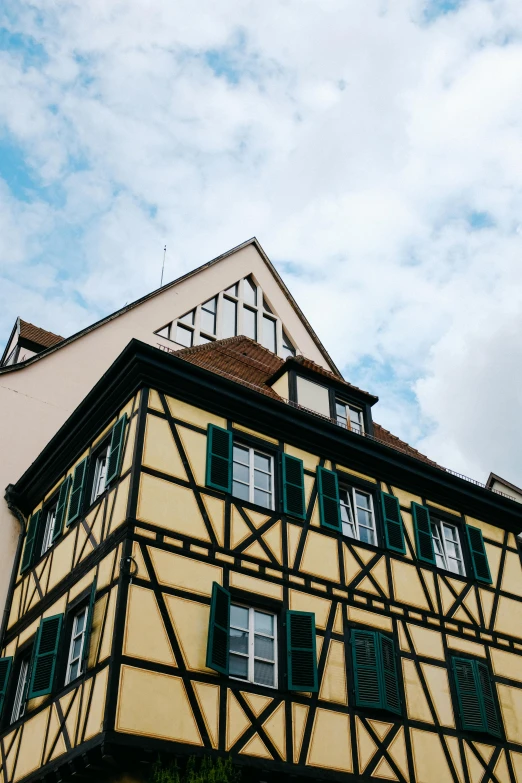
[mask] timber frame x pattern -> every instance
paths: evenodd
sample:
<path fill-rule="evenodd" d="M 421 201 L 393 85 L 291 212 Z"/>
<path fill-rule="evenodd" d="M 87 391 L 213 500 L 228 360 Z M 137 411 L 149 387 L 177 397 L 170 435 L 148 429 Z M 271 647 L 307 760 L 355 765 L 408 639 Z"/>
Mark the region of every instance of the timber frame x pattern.
<path fill-rule="evenodd" d="M 15 572 L 0 663 L 0 783 L 70 780 L 75 773 L 101 781 L 107 760 L 112 760 L 112 781 L 141 765 L 162 752 L 184 757 L 201 754 L 230 755 L 251 780 L 278 780 L 290 773 L 299 779 L 398 781 L 405 783 L 522 783 L 522 573 L 515 535 L 521 530 L 519 505 L 447 474 L 441 469 L 367 440 L 203 369 L 133 341 L 14 488 L 12 496 L 33 524 Z M 271 500 L 265 507 L 237 496 L 233 449 L 236 444 L 271 459 Z M 346 486 L 371 500 L 375 538 L 371 544 L 343 533 L 338 491 Z M 442 568 L 433 523 L 459 534 L 461 571 Z M 117 454 L 103 492 L 92 500 L 96 463 L 105 448 Z M 57 506 L 52 545 L 42 555 L 41 528 L 55 499 Z M 24 660 L 27 664 L 25 691 L 21 689 Z"/>

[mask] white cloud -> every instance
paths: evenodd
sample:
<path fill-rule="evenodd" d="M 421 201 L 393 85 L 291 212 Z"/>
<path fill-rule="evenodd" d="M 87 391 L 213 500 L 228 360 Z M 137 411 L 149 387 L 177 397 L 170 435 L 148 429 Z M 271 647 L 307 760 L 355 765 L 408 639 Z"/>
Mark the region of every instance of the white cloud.
<path fill-rule="evenodd" d="M 48 58 L 35 69 L 15 50 L 0 57 L 0 144 L 2 126 L 21 145 L 34 177 L 54 195 L 49 205 L 37 191 L 28 202 L 0 190 L 0 323 L 6 336 L 17 313 L 60 332 L 70 332 L 154 288 L 159 282 L 163 243 L 168 243 L 167 277 L 174 277 L 255 234 L 275 262 L 287 262 L 285 278 L 312 324 L 350 379 L 381 394 L 375 417 L 449 466 L 484 478 L 490 468 L 522 482 L 516 419 L 521 381 L 517 327 L 521 319 L 522 132 L 522 9 L 516 0 L 469 0 L 457 10 L 427 22 L 423 0 L 339 0 L 200 3 L 196 14 L 192 3 L 130 0 L 116 4 L 33 0 L 12 5 L 3 24 L 42 43 Z"/>

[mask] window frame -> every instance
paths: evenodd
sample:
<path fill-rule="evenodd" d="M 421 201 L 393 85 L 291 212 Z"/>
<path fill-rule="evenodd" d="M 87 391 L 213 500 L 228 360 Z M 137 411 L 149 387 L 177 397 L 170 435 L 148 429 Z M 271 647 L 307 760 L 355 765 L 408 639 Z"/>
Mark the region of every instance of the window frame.
<path fill-rule="evenodd" d="M 53 545 L 54 544 L 53 537 L 55 527 L 58 504 L 58 495 L 55 495 L 51 501 L 43 507 L 44 524 L 39 526 L 41 526 L 41 532 L 39 538 L 37 541 L 39 554 L 35 561 L 35 562 L 46 555 Z"/>
<path fill-rule="evenodd" d="M 65 663 L 65 667 L 64 688 L 75 682 L 84 674 L 83 665 L 86 639 L 87 637 L 87 626 L 89 618 L 89 605 L 84 600 L 74 608 L 70 610 L 70 619 L 68 616 L 66 629 L 68 630 L 67 638 L 69 638 L 69 646 Z M 74 642 L 81 637 L 80 651 L 77 657 L 72 657 Z M 75 633 L 75 627 L 81 614 L 84 618 L 84 624 L 80 633 Z M 78 661 L 78 671 L 74 677 L 70 676 L 71 667 Z"/>
<path fill-rule="evenodd" d="M 109 489 L 106 482 L 101 493 L 94 497 L 94 487 L 96 478 L 97 466 L 99 458 L 104 451 L 106 455 L 105 460 L 105 478 L 107 475 L 110 453 L 112 427 L 107 434 L 91 451 L 88 457 L 88 463 L 85 483 L 82 502 L 80 508 L 80 516 L 86 512 L 99 501 Z"/>
<path fill-rule="evenodd" d="M 231 615 L 233 606 L 248 610 L 249 614 L 248 643 L 248 654 L 237 653 L 230 648 L 229 653 L 229 671 L 230 669 L 230 658 L 234 655 L 248 659 L 248 678 L 246 679 L 229 673 L 229 678 L 235 681 L 249 684 L 276 690 L 279 688 L 279 631 L 278 627 L 279 617 L 278 613 L 274 610 L 263 608 L 231 598 L 230 607 Z M 260 634 L 269 638 L 273 638 L 274 646 L 274 657 L 272 661 L 255 656 L 255 612 L 268 615 L 273 618 L 274 637 L 270 637 L 265 634 Z M 254 678 L 256 660 L 268 663 L 272 663 L 274 668 L 274 685 L 269 685 L 256 682 Z M 234 626 L 235 630 L 246 631 L 247 629 L 237 627 L 232 625 L 232 619 L 230 616 L 229 635 L 229 640 L 232 638 L 230 632 Z"/>
<path fill-rule="evenodd" d="M 430 508 L 430 529 L 432 537 L 433 547 L 435 562 L 435 567 L 443 571 L 456 577 L 468 578 L 468 570 L 462 542 L 462 533 L 461 526 L 454 521 L 450 521 L 438 514 L 432 514 Z M 443 526 L 456 530 L 458 548 L 460 553 L 460 558 L 450 557 L 447 552 L 446 545 L 446 539 L 443 533 Z M 448 560 L 456 560 L 462 564 L 463 574 L 448 567 Z M 442 554 L 437 551 L 436 541 L 440 542 L 442 550 Z M 437 561 L 437 557 L 442 557 L 445 565 L 440 565 Z M 437 539 L 433 532 L 434 526 L 437 531 Z"/>
<path fill-rule="evenodd" d="M 341 535 L 352 540 L 371 547 L 380 547 L 380 542 L 374 493 L 367 487 L 363 487 L 355 483 L 349 483 L 344 480 L 344 476 L 337 473 L 339 485 L 339 502 L 341 517 Z M 357 508 L 355 494 L 357 492 L 363 493 L 370 497 L 371 512 L 373 523 L 374 542 L 370 543 L 361 539 L 359 536 L 353 537 L 344 532 L 344 525 L 350 524 L 343 520 L 342 513 L 342 509 L 347 506 L 342 502 L 341 495 L 344 491 L 348 492 L 351 498 L 351 505 L 350 509 L 354 521 L 353 522 L 357 535 L 359 532 L 359 521 L 356 512 Z"/>
<path fill-rule="evenodd" d="M 29 691 L 31 672 L 31 666 L 35 637 L 33 636 L 18 650 L 13 661 L 13 665 L 11 671 L 6 701 L 4 705 L 2 719 L 2 727 L 5 729 L 12 726 L 24 717 L 26 713 L 27 698 Z M 13 719 L 14 708 L 20 679 L 21 667 L 24 662 L 27 662 L 24 687 L 25 695 L 19 709 L 17 717 Z M 23 711 L 19 711 L 23 705 Z"/>
<path fill-rule="evenodd" d="M 334 417 L 337 425 L 352 432 L 363 436 L 366 434 L 364 410 L 361 406 L 358 406 L 353 403 L 341 398 L 336 395 L 335 400 Z M 340 418 L 346 419 L 346 426 L 339 422 L 339 415 L 337 409 L 338 404 L 344 406 L 346 414 L 346 416 Z M 351 411 L 356 411 L 361 419 L 357 425 L 359 429 L 352 427 Z"/>
<path fill-rule="evenodd" d="M 263 336 L 264 316 L 274 323 L 275 339 L 275 354 L 284 359 L 297 356 L 297 349 L 281 319 L 267 302 L 264 291 L 252 273 L 241 278 L 227 288 L 222 290 L 209 299 L 199 304 L 154 332 L 156 336 L 174 343 L 183 348 L 192 347 L 224 338 L 223 329 L 224 318 L 223 313 L 224 299 L 235 304 L 235 335 L 245 334 L 244 323 L 244 309 L 250 310 L 254 315 L 256 337 L 252 339 L 264 346 Z M 214 299 L 216 303 L 214 332 L 210 332 L 202 326 L 202 311 L 211 312 L 204 306 Z M 191 334 L 189 346 L 177 340 L 178 325 Z M 247 294 L 250 281 L 252 294 Z"/>
<path fill-rule="evenodd" d="M 248 503 L 254 506 L 258 509 L 261 508 L 267 511 L 275 511 L 277 507 L 277 498 L 276 461 L 274 452 L 264 446 L 260 446 L 258 442 L 254 442 L 242 437 L 237 439 L 233 436 L 232 447 L 232 466 L 231 495 L 234 499 L 243 503 Z M 254 483 L 255 468 L 253 456 L 256 452 L 270 460 L 271 470 L 270 476 L 272 480 L 270 493 L 258 486 L 257 490 L 271 495 L 271 506 L 264 506 L 258 503 L 254 500 L 256 487 Z M 245 499 L 234 494 L 234 483 L 238 483 L 246 486 L 245 482 L 237 481 L 234 477 L 234 466 L 236 462 L 234 458 L 234 449 L 238 447 L 249 451 L 249 481 L 248 485 L 249 491 L 249 498 Z"/>

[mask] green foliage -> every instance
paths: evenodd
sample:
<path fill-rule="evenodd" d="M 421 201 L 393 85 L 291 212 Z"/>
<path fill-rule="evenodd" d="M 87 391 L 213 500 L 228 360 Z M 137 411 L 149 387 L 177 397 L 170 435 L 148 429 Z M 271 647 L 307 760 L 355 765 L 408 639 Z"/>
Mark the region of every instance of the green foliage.
<path fill-rule="evenodd" d="M 188 761 L 184 771 L 180 770 L 176 761 L 167 765 L 163 764 L 158 758 L 152 769 L 151 783 L 239 783 L 241 773 L 233 767 L 231 759 L 213 759 L 207 756 L 198 761 L 192 756 Z"/>

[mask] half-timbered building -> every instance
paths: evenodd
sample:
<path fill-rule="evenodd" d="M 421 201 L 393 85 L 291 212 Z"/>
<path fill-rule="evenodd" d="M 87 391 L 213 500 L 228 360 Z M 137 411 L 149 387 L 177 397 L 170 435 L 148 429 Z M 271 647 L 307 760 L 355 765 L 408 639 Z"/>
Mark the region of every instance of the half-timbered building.
<path fill-rule="evenodd" d="M 0 783 L 86 780 L 143 783 L 156 757 L 186 759 L 191 756 L 230 756 L 247 781 L 398 781 L 408 783 L 522 783 L 522 571 L 516 536 L 521 530 L 518 501 L 446 471 L 373 423 L 374 396 L 349 384 L 336 373 L 303 356 L 279 356 L 250 338 L 238 336 L 167 352 L 138 341 L 131 342 L 8 493 L 9 502 L 27 522 L 7 604 L 8 616 L 0 658 Z"/>

